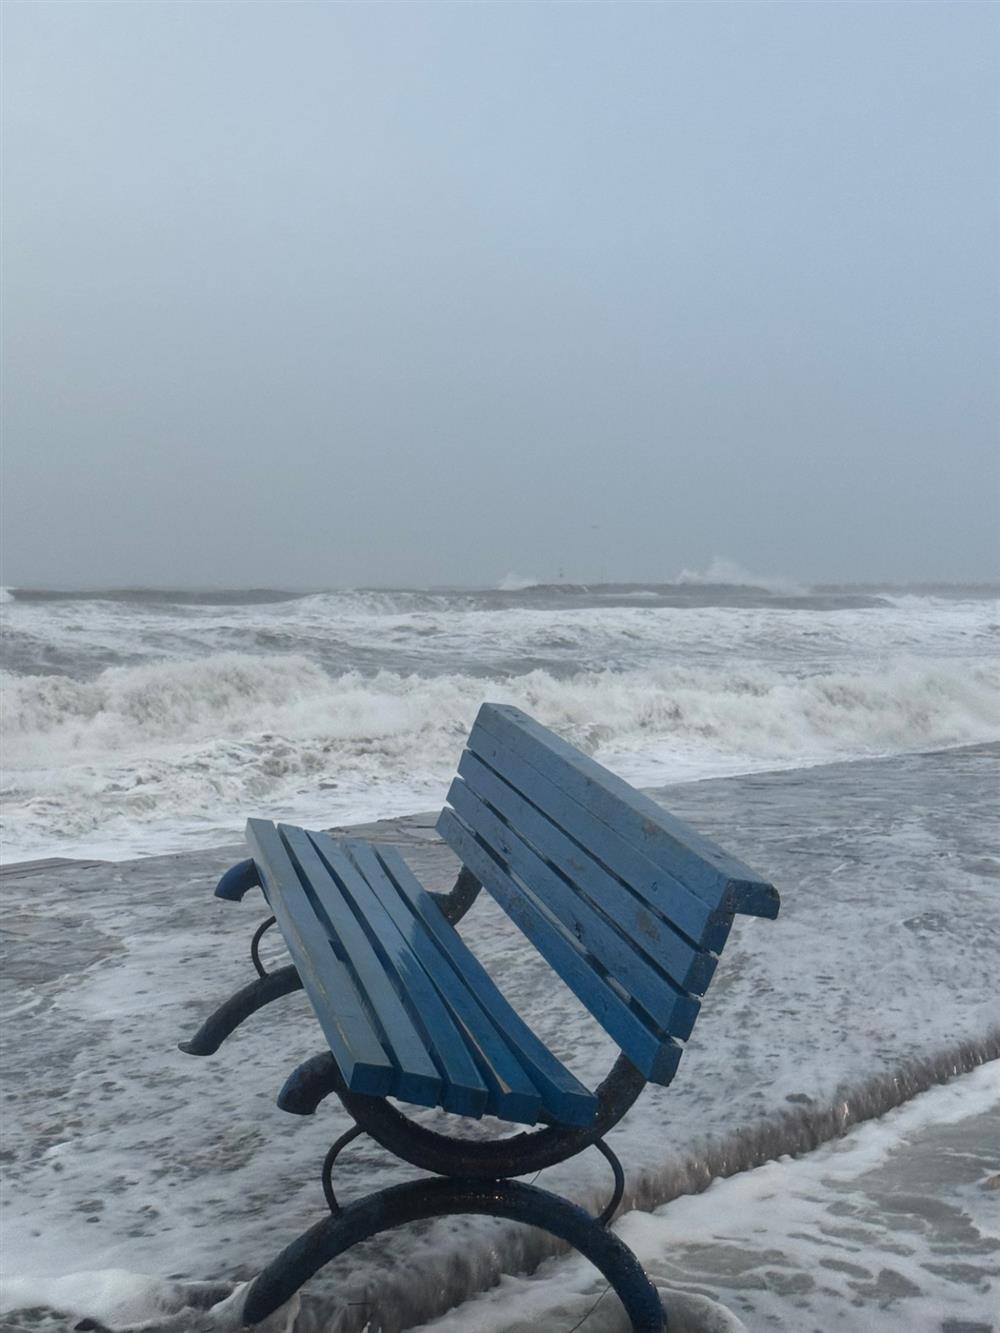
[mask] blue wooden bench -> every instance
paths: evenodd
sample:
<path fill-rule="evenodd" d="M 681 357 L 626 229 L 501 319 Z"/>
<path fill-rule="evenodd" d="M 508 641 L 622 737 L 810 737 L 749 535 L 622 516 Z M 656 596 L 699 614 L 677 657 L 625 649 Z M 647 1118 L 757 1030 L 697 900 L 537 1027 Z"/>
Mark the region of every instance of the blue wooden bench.
<path fill-rule="evenodd" d="M 479 712 L 437 827 L 463 864 L 451 894 L 427 893 L 395 849 L 251 818 L 246 829 L 252 856 L 226 873 L 215 892 L 235 901 L 259 885 L 274 915 L 254 935 L 251 951 L 258 978 L 219 1008 L 182 1050 L 208 1055 L 250 1014 L 283 994 L 305 987 L 328 1046 L 289 1075 L 278 1104 L 296 1114 L 312 1114 L 328 1094 L 336 1092 L 356 1123 L 328 1152 L 321 1177 L 330 1214 L 292 1244 L 255 1279 L 246 1298 L 244 1324 L 256 1324 L 288 1299 L 320 1266 L 358 1241 L 409 1220 L 464 1212 L 489 1213 L 541 1226 L 579 1248 L 603 1271 L 620 1295 L 637 1331 L 666 1327 L 660 1300 L 636 1259 L 607 1226 L 623 1194 L 622 1170 L 603 1137 L 626 1113 L 647 1081 L 666 1084 L 673 1078 L 736 913 L 775 918 L 780 903 L 775 889 L 725 852 L 515 708 L 487 703 Z M 490 893 L 614 1041 L 621 1053 L 599 1088 L 588 1089 L 518 1016 L 454 928 L 483 887 Z M 441 1178 L 385 1189 L 345 1208 L 337 1202 L 331 1175 L 338 1152 L 362 1131 L 405 1160 Z M 616 1176 L 612 1201 L 597 1220 L 557 1195 L 512 1180 L 565 1159 L 593 1144 L 606 1156 Z M 435 1133 L 403 1114 L 388 1098 L 465 1117 L 491 1116 L 536 1130 L 491 1140 L 471 1140 Z M 259 937 L 276 921 L 293 962 L 268 973 L 259 960 Z"/>

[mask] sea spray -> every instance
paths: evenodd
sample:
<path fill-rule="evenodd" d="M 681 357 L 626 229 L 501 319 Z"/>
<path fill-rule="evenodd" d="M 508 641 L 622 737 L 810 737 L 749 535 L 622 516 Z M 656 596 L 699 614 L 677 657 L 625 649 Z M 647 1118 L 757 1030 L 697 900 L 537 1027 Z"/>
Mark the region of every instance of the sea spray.
<path fill-rule="evenodd" d="M 706 587 L 754 588 L 777 594 L 805 595 L 808 591 L 804 584 L 782 575 L 764 575 L 750 572 L 731 559 L 716 556 L 703 572 L 684 568 L 675 581 L 680 585 L 690 585 Z"/>

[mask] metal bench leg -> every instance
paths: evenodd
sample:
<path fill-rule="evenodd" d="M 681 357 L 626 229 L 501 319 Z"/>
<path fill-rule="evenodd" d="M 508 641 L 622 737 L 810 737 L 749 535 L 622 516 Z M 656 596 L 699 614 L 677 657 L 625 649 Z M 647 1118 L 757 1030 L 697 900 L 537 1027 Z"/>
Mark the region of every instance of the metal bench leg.
<path fill-rule="evenodd" d="M 603 1226 L 609 1226 L 624 1196 L 625 1182 L 624 1172 L 620 1160 L 603 1139 L 594 1140 L 593 1145 L 604 1157 L 609 1164 L 613 1173 L 614 1185 L 612 1196 L 609 1202 L 596 1220 Z"/>
<path fill-rule="evenodd" d="M 205 1056 L 215 1053 L 228 1036 L 253 1013 L 275 1000 L 303 988 L 296 966 L 287 965 L 260 977 L 237 992 L 221 1005 L 203 1024 L 193 1038 L 180 1044 L 180 1050 L 192 1055 Z"/>
<path fill-rule="evenodd" d="M 355 1125 L 339 1137 L 331 1146 L 324 1160 L 321 1176 L 324 1195 L 331 1214 L 338 1214 L 343 1211 L 336 1197 L 333 1185 L 333 1170 L 336 1160 L 343 1148 L 365 1133 L 361 1125 Z"/>
<path fill-rule="evenodd" d="M 373 1194 L 320 1221 L 292 1243 L 252 1281 L 242 1315 L 244 1327 L 257 1324 L 282 1305 L 325 1264 L 354 1245 L 381 1232 L 417 1220 L 454 1215 L 479 1214 L 500 1217 L 541 1228 L 567 1242 L 591 1261 L 618 1293 L 636 1333 L 662 1333 L 668 1323 L 656 1289 L 633 1254 L 616 1235 L 573 1203 L 536 1187 L 506 1180 L 462 1179 L 438 1179 L 393 1186 Z"/>
<path fill-rule="evenodd" d="M 333 1187 L 333 1172 L 336 1161 L 343 1149 L 366 1132 L 362 1125 L 356 1124 L 344 1133 L 332 1144 L 325 1157 L 321 1174 L 323 1192 L 331 1213 L 336 1215 L 343 1211 Z M 602 1138 L 592 1143 L 610 1165 L 613 1174 L 614 1184 L 611 1199 L 595 1220 L 602 1226 L 609 1226 L 623 1198 L 625 1186 L 624 1172 L 620 1160 Z"/>
<path fill-rule="evenodd" d="M 272 916 L 263 921 L 257 929 L 252 938 L 250 949 L 252 963 L 259 977 L 263 977 L 269 974 L 260 960 L 259 947 L 264 934 L 276 923 L 276 918 Z"/>

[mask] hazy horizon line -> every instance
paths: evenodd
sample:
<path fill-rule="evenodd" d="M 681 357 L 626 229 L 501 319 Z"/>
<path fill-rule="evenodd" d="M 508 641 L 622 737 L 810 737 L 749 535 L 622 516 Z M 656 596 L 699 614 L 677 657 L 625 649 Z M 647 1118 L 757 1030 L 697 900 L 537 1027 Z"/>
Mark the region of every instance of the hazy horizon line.
<path fill-rule="evenodd" d="M 583 589 L 637 587 L 653 588 L 660 587 L 751 587 L 766 591 L 771 590 L 768 585 L 780 580 L 809 591 L 828 591 L 842 589 L 935 589 L 956 588 L 1000 591 L 1000 578 L 883 580 L 801 580 L 788 576 L 748 576 L 740 580 L 681 575 L 671 578 L 580 579 L 567 577 L 557 578 L 526 579 L 517 586 L 503 587 L 504 577 L 492 583 L 410 583 L 396 582 L 305 584 L 288 583 L 272 584 L 255 582 L 243 584 L 229 582 L 200 584 L 180 582 L 146 583 L 75 583 L 71 582 L 47 583 L 13 582 L 0 585 L 0 591 L 15 595 L 19 593 L 70 593 L 185 592 L 189 593 L 258 592 L 310 595 L 334 592 L 382 592 L 405 591 L 443 592 L 473 592 L 482 591 L 515 593 L 547 588 Z"/>

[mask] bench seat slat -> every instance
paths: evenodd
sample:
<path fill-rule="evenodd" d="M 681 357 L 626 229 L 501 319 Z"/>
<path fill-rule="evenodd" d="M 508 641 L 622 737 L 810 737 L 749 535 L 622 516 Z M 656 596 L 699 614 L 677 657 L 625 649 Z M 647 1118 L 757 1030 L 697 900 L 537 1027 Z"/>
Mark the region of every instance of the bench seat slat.
<path fill-rule="evenodd" d="M 467 1048 L 489 1090 L 485 1113 L 525 1124 L 536 1124 L 543 1102 L 541 1094 L 478 1001 L 450 955 L 413 911 L 389 870 L 371 844 L 350 839 L 339 844 L 363 872 L 386 913 L 409 939 L 415 954 L 459 1028 Z M 324 848 L 333 840 L 324 835 L 312 835 L 319 846 Z M 441 917 L 440 908 L 430 899 L 430 908 Z"/>
<path fill-rule="evenodd" d="M 307 837 L 314 852 L 342 884 L 355 905 L 358 914 L 396 988 L 440 1068 L 443 1080 L 441 1104 L 447 1111 L 478 1118 L 487 1109 L 488 1092 L 460 1032 L 406 932 L 400 928 L 376 887 L 379 876 L 378 863 L 360 854 L 361 844 L 320 837 L 300 831 L 303 838 Z"/>
<path fill-rule="evenodd" d="M 593 814 L 554 782 L 534 769 L 508 746 L 477 726 L 473 730 L 467 743 L 470 751 L 522 793 L 530 792 L 532 802 L 542 808 L 569 835 L 584 845 L 653 907 L 669 917 L 683 934 L 703 948 L 719 953 L 728 938 L 733 916 L 715 910 L 623 838 L 617 830 L 596 820 Z"/>
<path fill-rule="evenodd" d="M 655 908 L 634 893 L 587 851 L 471 752 L 465 751 L 459 765 L 459 773 L 470 788 L 500 814 L 538 854 L 555 865 L 593 906 L 602 912 L 637 948 L 682 990 L 704 994 L 718 964 L 714 955 L 699 949 L 677 931 Z"/>
<path fill-rule="evenodd" d="M 402 931 L 411 933 L 414 950 L 459 1028 L 466 1046 L 489 1090 L 484 1113 L 526 1124 L 536 1124 L 542 1105 L 542 1096 L 477 1001 L 447 952 L 412 911 L 394 878 L 378 853 L 384 850 L 367 843 L 351 840 L 342 845 L 364 871 L 369 882 L 376 886 L 386 911 L 398 922 Z M 431 906 L 441 914 L 432 899 Z"/>
<path fill-rule="evenodd" d="M 623 781 L 518 710 L 506 705 L 487 704 L 481 708 L 467 746 L 476 751 L 476 733 L 482 731 L 506 744 L 535 769 L 593 811 L 599 826 L 613 825 L 643 853 L 717 911 L 776 917 L 779 898 L 773 886 L 759 879 L 751 869 Z"/>
<path fill-rule="evenodd" d="M 348 970 L 336 956 L 331 944 L 302 893 L 298 874 L 273 824 L 253 818 L 247 822 L 247 837 L 262 880 L 261 884 L 343 1076 L 353 1090 L 375 1096 L 392 1094 L 396 1073 Z"/>
<path fill-rule="evenodd" d="M 590 1124 L 597 1110 L 597 1098 L 549 1051 L 505 999 L 482 965 L 441 912 L 437 904 L 423 888 L 394 846 L 377 847 L 379 858 L 390 872 L 399 891 L 428 930 L 442 946 L 452 964 L 465 980 L 481 1006 L 543 1095 L 546 1108 L 556 1120 L 566 1124 Z M 468 867 L 476 875 L 475 867 Z"/>
<path fill-rule="evenodd" d="M 573 992 L 616 1041 L 635 1066 L 651 1081 L 668 1082 L 675 1070 L 681 1049 L 660 1033 L 611 986 L 600 981 L 590 962 L 563 928 L 545 910 L 534 896 L 513 880 L 499 860 L 452 809 L 444 809 L 438 826 L 473 874 L 486 887 Z"/>
<path fill-rule="evenodd" d="M 359 989 L 380 1028 L 384 1045 L 397 1067 L 396 1096 L 420 1105 L 437 1106 L 442 1089 L 442 1079 L 411 1013 L 390 982 L 383 959 L 378 956 L 367 933 L 353 912 L 342 881 L 320 857 L 304 830 L 288 825 L 278 825 L 278 831 L 300 871 L 305 893 L 332 940 L 343 949 Z"/>
<path fill-rule="evenodd" d="M 454 782 L 447 799 L 463 822 L 504 858 L 504 866 L 514 885 L 558 920 L 572 944 L 592 970 L 593 998 L 581 997 L 588 1007 L 605 1004 L 599 992 L 607 987 L 605 972 L 613 979 L 617 989 L 642 1006 L 660 1032 L 683 1039 L 690 1035 L 700 1005 L 697 999 L 681 991 L 645 958 L 625 936 L 552 867 L 545 863 L 517 830 L 504 823 L 483 800 L 462 781 Z"/>

